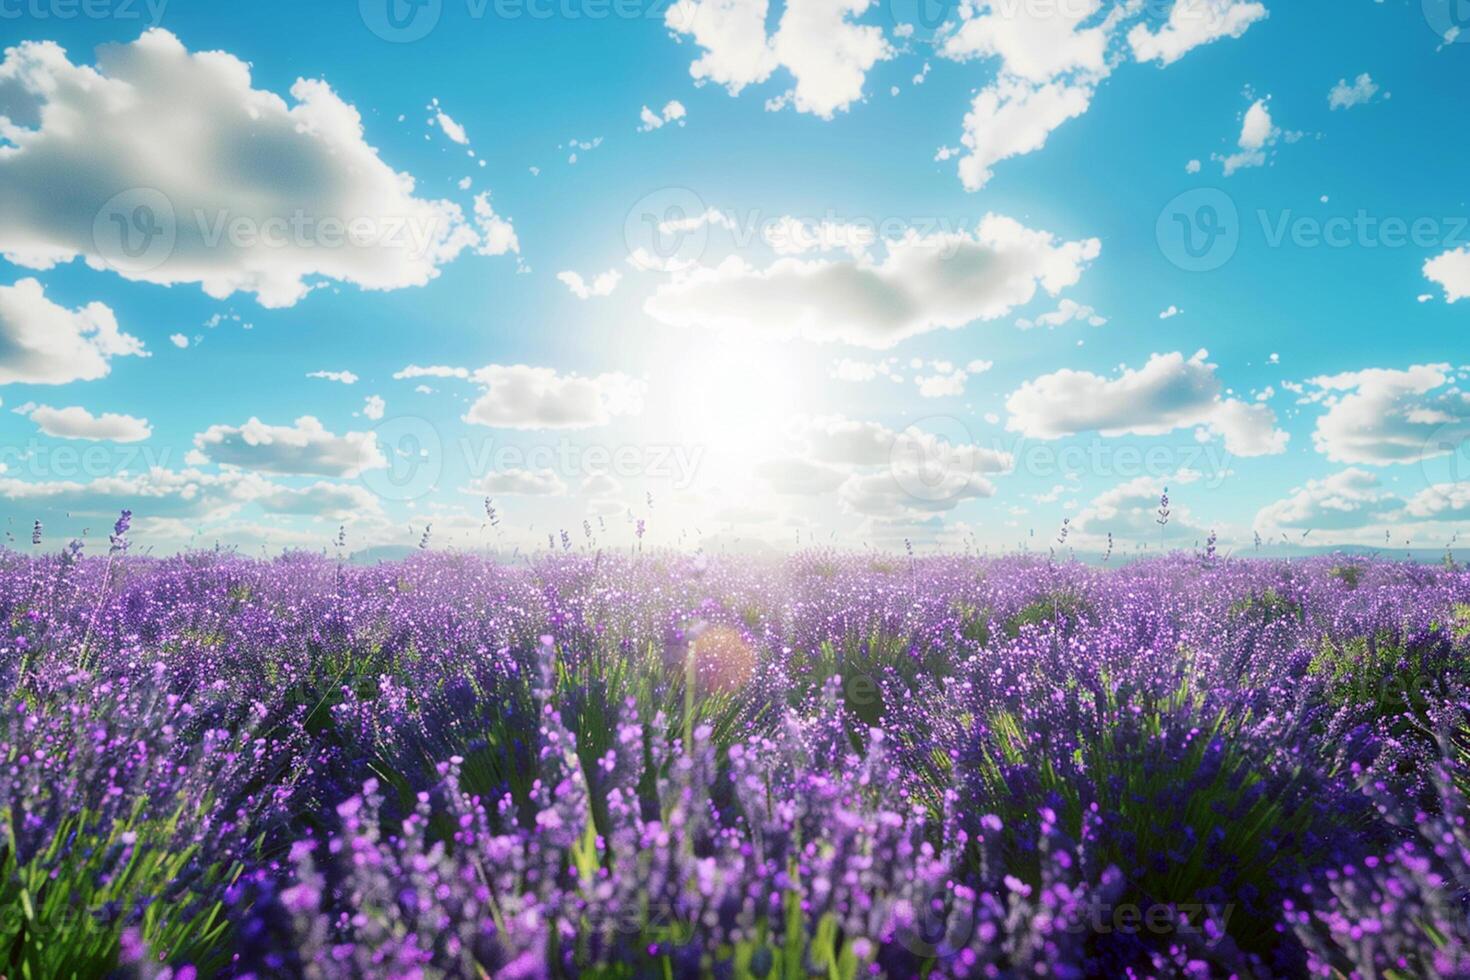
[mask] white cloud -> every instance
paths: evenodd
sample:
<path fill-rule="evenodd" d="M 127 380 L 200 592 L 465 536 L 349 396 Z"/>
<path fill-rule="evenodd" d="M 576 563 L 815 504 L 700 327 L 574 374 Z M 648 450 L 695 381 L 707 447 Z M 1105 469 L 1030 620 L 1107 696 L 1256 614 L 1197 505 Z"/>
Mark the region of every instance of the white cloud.
<path fill-rule="evenodd" d="M 1057 310 L 1038 316 L 1035 320 L 1020 319 L 1015 322 L 1020 329 L 1027 330 L 1038 327 L 1055 328 L 1076 321 L 1086 322 L 1089 326 L 1100 327 L 1108 322 L 1107 318 L 1100 316 L 1093 307 L 1079 304 L 1069 298 L 1065 298 L 1060 301 Z"/>
<path fill-rule="evenodd" d="M 1183 310 L 1172 304 L 1164 310 L 1159 313 L 1159 320 L 1167 320 L 1182 314 Z"/>
<path fill-rule="evenodd" d="M 765 81 L 779 65 L 767 38 L 765 26 L 768 9 L 767 0 L 679 0 L 666 11 L 665 24 L 674 35 L 689 35 L 704 52 L 690 67 L 690 73 L 697 83 L 712 82 L 723 86 L 733 95 L 737 95 L 745 86 Z"/>
<path fill-rule="evenodd" d="M 783 258 L 762 270 L 733 255 L 716 267 L 698 267 L 663 284 L 644 304 L 645 313 L 669 325 L 719 327 L 884 348 L 912 336 L 937 329 L 956 329 L 976 320 L 993 320 L 1030 301 L 1040 288 L 1053 295 L 1077 282 L 1084 267 L 1101 252 L 1097 238 L 1064 243 L 1045 231 L 1034 231 L 1009 218 L 989 214 L 974 233 L 938 233 L 925 237 L 911 231 L 903 239 L 887 241 L 884 260 L 807 261 Z"/>
<path fill-rule="evenodd" d="M 377 499 L 366 489 L 358 485 L 318 482 L 307 487 L 296 489 L 272 485 L 269 489 L 252 498 L 262 509 L 270 513 L 319 517 L 335 520 L 376 515 L 381 509 Z"/>
<path fill-rule="evenodd" d="M 671 100 L 664 105 L 661 113 L 656 113 L 645 105 L 641 108 L 639 132 L 649 132 L 659 128 L 671 122 L 683 127 L 687 113 L 682 103 L 676 100 Z"/>
<path fill-rule="evenodd" d="M 567 487 L 556 473 L 548 469 L 533 470 L 510 468 L 490 473 L 471 484 L 470 489 L 478 493 L 516 495 L 559 496 L 567 494 Z"/>
<path fill-rule="evenodd" d="M 1470 296 L 1470 247 L 1462 247 L 1456 250 L 1448 251 L 1426 261 L 1423 267 L 1423 273 L 1425 277 L 1443 287 L 1447 302 L 1453 303 Z"/>
<path fill-rule="evenodd" d="M 894 359 L 890 358 L 874 362 L 844 358 L 839 360 L 832 370 L 832 376 L 838 380 L 855 383 L 869 382 L 879 377 L 891 377 L 898 380 L 894 373 Z"/>
<path fill-rule="evenodd" d="M 1181 471 L 1166 479 L 1145 475 L 1130 480 L 1102 493 L 1079 511 L 1071 523 L 1074 532 L 1098 539 L 1109 533 L 1115 535 L 1116 545 L 1121 546 L 1131 540 L 1164 540 L 1178 541 L 1201 537 L 1206 529 L 1195 520 L 1189 507 L 1180 504 L 1177 499 L 1171 500 L 1168 524 L 1160 524 L 1158 511 L 1164 486 L 1190 485 L 1200 477 L 1192 471 Z"/>
<path fill-rule="evenodd" d="M 1087 113 L 1095 88 L 1090 82 L 1053 81 L 1038 85 L 1011 78 L 1003 78 L 976 94 L 964 120 L 961 141 L 968 152 L 959 159 L 958 173 L 966 190 L 975 191 L 984 187 L 993 175 L 992 166 L 1002 160 L 1037 151 L 1045 145 L 1051 133 L 1063 123 Z"/>
<path fill-rule="evenodd" d="M 213 462 L 253 470 L 289 475 L 314 475 L 340 477 L 356 477 L 366 470 L 384 467 L 386 463 L 372 432 L 348 432 L 339 437 L 326 430 L 318 419 L 304 415 L 291 426 L 270 426 L 253 417 L 243 426 L 214 425 L 195 436 L 194 445 Z"/>
<path fill-rule="evenodd" d="M 41 405 L 32 407 L 26 414 L 31 421 L 35 422 L 43 433 L 50 436 L 69 439 L 102 440 L 124 443 L 140 441 L 150 437 L 153 431 L 147 420 L 123 414 L 105 413 L 94 417 L 86 408 L 75 406 L 60 408 Z"/>
<path fill-rule="evenodd" d="M 689 35 L 704 52 L 689 68 L 697 83 L 713 81 L 735 95 L 748 85 L 764 82 L 779 68 L 787 69 L 795 81 L 794 88 L 766 103 L 769 110 L 791 105 L 799 111 L 829 118 L 862 98 L 867 72 L 878 62 L 894 56 L 879 27 L 853 23 L 870 9 L 874 0 L 787 0 L 775 33 L 768 38 L 765 27 L 768 10 L 767 0 L 679 0 L 666 11 L 665 24 L 676 35 Z"/>
<path fill-rule="evenodd" d="M 607 424 L 614 416 L 639 414 L 642 410 L 643 382 L 619 373 L 607 373 L 596 376 L 561 375 L 546 367 L 489 365 L 475 371 L 471 378 L 485 390 L 463 417 L 466 422 L 490 427 L 520 429 L 585 428 Z"/>
<path fill-rule="evenodd" d="M 154 467 L 143 474 L 117 474 L 83 482 L 63 480 L 35 482 L 0 477 L 0 495 L 9 501 L 35 503 L 72 514 L 112 519 L 124 508 L 133 510 L 138 519 L 157 517 L 205 519 L 222 516 L 239 507 L 250 495 L 243 489 L 247 478 L 240 474 L 205 474 L 195 470 L 174 471 Z"/>
<path fill-rule="evenodd" d="M 308 373 L 306 377 L 310 379 L 320 379 L 348 385 L 354 384 L 360 379 L 352 371 L 339 371 L 319 370 Z"/>
<path fill-rule="evenodd" d="M 847 479 L 848 473 L 840 468 L 800 457 L 784 457 L 759 463 L 756 467 L 756 474 L 766 480 L 776 493 L 790 495 L 820 495 L 836 490 Z"/>
<path fill-rule="evenodd" d="M 820 416 L 797 420 L 793 434 L 805 457 L 815 461 L 843 466 L 892 468 L 910 465 L 911 461 L 920 461 L 948 472 L 968 474 L 996 474 L 1009 472 L 1014 466 L 1014 458 L 1008 453 L 965 442 L 957 444 L 939 436 L 911 427 L 900 432 L 878 422 L 854 420 L 841 416 Z"/>
<path fill-rule="evenodd" d="M 24 278 L 9 286 L 0 286 L 0 385 L 14 383 L 55 385 L 102 378 L 110 372 L 110 358 L 124 356 L 148 356 L 140 340 L 120 331 L 112 309 L 97 301 L 71 311 L 47 299 L 42 285 L 34 278 Z"/>
<path fill-rule="evenodd" d="M 579 493 L 585 497 L 594 498 L 609 498 L 621 492 L 622 484 L 615 478 L 604 472 L 597 472 L 589 475 L 584 479 L 579 489 Z"/>
<path fill-rule="evenodd" d="M 189 341 L 188 337 L 182 334 L 176 333 L 169 336 L 170 342 L 176 347 L 183 350 L 189 346 Z"/>
<path fill-rule="evenodd" d="M 494 256 L 519 252 L 518 238 L 511 221 L 496 213 L 490 201 L 489 191 L 477 194 L 474 200 L 475 223 L 478 230 L 478 242 L 475 247 L 476 254 Z"/>
<path fill-rule="evenodd" d="M 463 127 L 449 116 L 442 110 L 436 110 L 435 121 L 446 136 L 452 141 L 458 144 L 467 145 L 469 141 L 466 131 Z"/>
<path fill-rule="evenodd" d="M 761 234 L 763 239 L 777 254 L 788 255 L 815 252 L 846 251 L 855 257 L 861 257 L 876 240 L 876 232 L 872 226 L 828 221 L 813 222 L 787 215 L 762 227 Z"/>
<path fill-rule="evenodd" d="M 970 377 L 988 371 L 994 365 L 991 361 L 975 360 L 961 366 L 947 361 L 929 361 L 925 368 L 933 373 L 916 375 L 914 379 L 920 396 L 925 398 L 958 397 L 963 395 Z"/>
<path fill-rule="evenodd" d="M 1334 110 L 1351 108 L 1368 102 L 1379 92 L 1379 87 L 1372 79 L 1370 73 L 1361 73 L 1351 85 L 1345 79 L 1341 79 L 1330 92 L 1328 98 L 1330 109 Z"/>
<path fill-rule="evenodd" d="M 96 67 L 74 65 L 54 42 L 25 43 L 8 50 L 0 71 L 0 104 L 11 107 L 4 134 L 10 143 L 0 161 L 0 252 L 15 263 L 41 269 L 82 256 L 91 267 L 112 269 L 126 278 L 160 284 L 197 283 L 213 298 L 248 291 L 267 307 L 292 306 L 322 279 L 348 282 L 373 291 L 424 285 L 449 261 L 479 238 L 453 202 L 415 197 L 413 178 L 390 168 L 365 140 L 360 114 L 320 80 L 299 79 L 291 88 L 292 103 L 253 86 L 249 66 L 225 51 L 191 53 L 169 32 L 153 28 L 131 43 L 99 47 Z"/>
<path fill-rule="evenodd" d="M 1239 38 L 1253 24 L 1268 17 L 1268 12 L 1264 4 L 1250 0 L 1177 0 L 1171 8 L 1168 21 L 1156 31 L 1151 31 L 1145 23 L 1134 26 L 1128 34 L 1128 41 L 1137 60 L 1141 62 L 1156 61 L 1162 66 L 1170 65 L 1194 48 L 1225 37 Z"/>
<path fill-rule="evenodd" d="M 952 510 L 965 501 L 994 496 L 995 486 L 979 474 L 961 469 L 923 470 L 896 466 L 888 470 L 850 476 L 840 487 L 838 495 L 843 508 L 852 513 L 893 521 L 921 519 Z"/>
<path fill-rule="evenodd" d="M 1283 499 L 1269 504 L 1258 513 L 1256 523 L 1261 529 L 1269 531 L 1292 530 L 1342 530 L 1357 529 L 1395 519 L 1404 506 L 1403 501 L 1380 487 L 1377 476 L 1360 469 L 1351 468 L 1322 479 L 1312 480 Z"/>
<path fill-rule="evenodd" d="M 1124 24 L 1150 14 L 1158 7 L 1138 1 L 1110 4 L 1100 0 L 1076 0 L 1066 3 L 1003 3 L 978 1 L 959 4 L 958 26 L 943 25 L 938 32 L 940 53 L 959 62 L 983 56 L 998 61 L 994 81 L 976 93 L 964 121 L 962 141 L 965 150 L 942 146 L 934 159 L 943 161 L 959 156 L 958 173 L 966 190 L 979 190 L 989 182 L 996 162 L 1042 149 L 1058 126 L 1087 112 L 1097 88 L 1112 72 L 1116 59 L 1109 60 L 1110 43 Z M 1239 0 L 1178 0 L 1170 9 L 1170 20 L 1157 31 L 1137 22 L 1128 36 L 1137 58 L 1168 65 L 1194 47 L 1220 37 L 1237 36 L 1267 13 L 1261 4 Z M 1198 172 L 1198 162 L 1193 162 L 1189 172 Z"/>
<path fill-rule="evenodd" d="M 367 418 L 374 421 L 380 420 L 385 416 L 386 405 L 385 401 L 381 396 L 375 395 L 369 395 L 365 400 L 364 406 L 361 413 Z"/>
<path fill-rule="evenodd" d="M 1462 521 L 1470 519 L 1470 482 L 1461 481 L 1456 483 L 1431 485 L 1418 493 L 1408 501 L 1407 510 L 1409 514 L 1420 519 L 1444 521 Z"/>
<path fill-rule="evenodd" d="M 1327 403 L 1329 409 L 1318 419 L 1313 438 L 1317 450 L 1336 462 L 1381 465 L 1422 460 L 1450 453 L 1470 439 L 1470 396 L 1453 385 L 1448 364 L 1424 364 L 1402 370 L 1372 369 L 1310 379 L 1308 383 L 1318 390 L 1305 396 L 1307 401 Z"/>
<path fill-rule="evenodd" d="M 1221 161 L 1225 176 L 1230 176 L 1239 170 L 1263 165 L 1266 161 L 1268 147 L 1276 141 L 1282 133 L 1274 123 L 1266 101 L 1262 99 L 1254 102 L 1243 117 L 1242 130 L 1238 140 L 1239 151 L 1228 156 L 1214 155 L 1214 159 Z"/>
<path fill-rule="evenodd" d="M 465 380 L 469 378 L 471 373 L 467 368 L 437 365 L 431 366 L 409 365 L 392 375 L 395 380 L 413 379 L 426 377 L 439 378 L 447 378 Z"/>
<path fill-rule="evenodd" d="M 1103 74 L 1107 71 L 1106 54 L 1110 24 L 1098 23 L 1086 26 L 1102 8 L 1102 0 L 1076 0 L 1066 3 L 965 4 L 960 6 L 961 25 L 944 40 L 940 50 L 945 57 L 962 61 L 982 56 L 1000 58 L 1007 74 L 1035 83 L 1043 83 L 1067 73 Z"/>
<path fill-rule="evenodd" d="M 1181 353 L 1154 354 L 1141 370 L 1125 369 L 1113 380 L 1089 372 L 1063 370 L 1028 381 L 1009 396 L 1007 428 L 1035 438 L 1051 439 L 1095 430 L 1106 436 L 1125 435 L 1160 435 L 1185 427 L 1202 427 L 1223 437 L 1228 451 L 1241 457 L 1283 453 L 1288 437 L 1286 433 L 1275 429 L 1275 415 L 1267 406 L 1223 398 L 1214 365 L 1206 362 L 1207 352 L 1202 350 L 1186 360 Z"/>
<path fill-rule="evenodd" d="M 607 296 L 615 290 L 621 279 L 621 273 L 615 268 L 595 275 L 590 283 L 586 282 L 580 274 L 573 271 L 562 271 L 557 274 L 557 279 L 567 286 L 578 299 L 585 300 L 595 296 Z"/>
<path fill-rule="evenodd" d="M 1197 159 L 1191 159 L 1186 164 L 1186 173 L 1191 174 L 1191 175 L 1200 173 L 1202 169 L 1201 161 Z"/>

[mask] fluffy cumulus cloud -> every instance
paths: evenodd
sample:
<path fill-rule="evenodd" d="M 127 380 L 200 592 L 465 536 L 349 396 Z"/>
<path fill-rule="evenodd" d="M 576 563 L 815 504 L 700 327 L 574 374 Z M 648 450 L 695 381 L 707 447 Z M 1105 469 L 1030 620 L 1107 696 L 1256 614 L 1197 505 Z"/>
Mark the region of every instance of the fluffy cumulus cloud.
<path fill-rule="evenodd" d="M 0 385 L 14 383 L 55 385 L 102 378 L 109 373 L 111 358 L 125 356 L 148 356 L 140 340 L 120 331 L 112 309 L 95 301 L 77 309 L 68 309 L 49 300 L 40 282 L 27 277 L 9 286 L 0 286 Z"/>
<path fill-rule="evenodd" d="M 675 123 L 679 126 L 685 125 L 686 109 L 682 103 L 676 100 L 671 100 L 664 105 L 661 113 L 656 113 L 647 106 L 643 106 L 640 113 L 640 121 L 639 132 L 648 132 L 660 128 L 669 123 Z"/>
<path fill-rule="evenodd" d="M 355 477 L 367 470 L 385 467 L 386 462 L 372 432 L 348 432 L 339 436 L 327 430 L 316 417 L 303 416 L 290 426 L 271 426 L 254 417 L 242 426 L 215 425 L 195 436 L 194 447 L 212 462 L 250 470 L 288 475 L 311 475 L 335 477 Z"/>
<path fill-rule="evenodd" d="M 0 494 L 7 499 L 74 515 L 112 519 L 124 508 L 133 510 L 138 517 L 205 520 L 221 517 L 239 508 L 258 492 L 252 482 L 235 473 L 210 474 L 191 469 L 176 471 L 156 467 L 139 474 L 115 474 L 84 482 L 67 480 L 31 481 L 0 477 Z"/>
<path fill-rule="evenodd" d="M 1241 457 L 1283 453 L 1288 435 L 1275 428 L 1276 416 L 1267 406 L 1226 398 L 1206 351 L 1202 350 L 1187 359 L 1180 353 L 1154 354 L 1141 369 L 1125 369 L 1114 379 L 1083 371 L 1063 370 L 1028 381 L 1009 396 L 1007 429 L 1047 440 L 1094 430 L 1104 435 L 1162 435 L 1181 428 L 1198 427 L 1223 437 L 1228 451 Z"/>
<path fill-rule="evenodd" d="M 572 271 L 563 271 L 557 274 L 557 279 L 563 283 L 578 299 L 585 300 L 592 298 L 610 295 L 616 288 L 621 279 L 621 274 L 616 268 L 595 275 L 589 283 L 579 273 Z"/>
<path fill-rule="evenodd" d="M 970 2 L 959 5 L 957 26 L 941 30 L 940 54 L 956 61 L 986 58 L 997 63 L 995 80 L 975 93 L 963 123 L 962 149 L 942 148 L 937 159 L 945 160 L 958 156 L 957 172 L 966 190 L 978 190 L 988 183 L 998 162 L 1042 149 L 1057 128 L 1088 111 L 1099 85 L 1112 73 L 1115 62 L 1107 57 L 1112 39 L 1125 31 L 1137 60 L 1171 64 L 1191 49 L 1223 37 L 1237 37 L 1267 13 L 1261 4 L 1242 0 L 1179 0 L 1170 7 L 1168 21 L 1158 26 L 1147 19 L 1160 5 L 1139 3 L 1106 4 L 1103 0 L 1073 0 L 1065 3 L 1008 3 Z"/>
<path fill-rule="evenodd" d="M 894 55 L 879 26 L 855 24 L 873 5 L 873 0 L 787 0 L 774 34 L 768 36 L 766 24 L 769 11 L 767 0 L 679 0 L 666 11 L 665 24 L 675 35 L 690 37 L 703 53 L 689 66 L 696 83 L 715 82 L 736 96 L 747 86 L 767 81 L 778 69 L 786 69 L 795 84 L 783 94 L 767 101 L 768 108 L 790 107 L 828 119 L 862 98 L 867 72 L 877 63 Z"/>
<path fill-rule="evenodd" d="M 560 477 L 550 469 L 533 469 L 509 468 L 488 473 L 471 485 L 471 490 L 485 494 L 556 496 L 567 494 L 567 487 Z"/>
<path fill-rule="evenodd" d="M 1338 463 L 1381 465 L 1418 461 L 1456 452 L 1470 437 L 1470 396 L 1457 387 L 1449 364 L 1424 364 L 1403 370 L 1372 369 L 1310 379 L 1304 399 L 1325 405 L 1327 409 L 1318 419 L 1313 437 L 1317 450 Z"/>
<path fill-rule="evenodd" d="M 1018 328 L 1025 330 L 1041 327 L 1052 329 L 1074 322 L 1082 322 L 1094 327 L 1100 327 L 1108 322 L 1107 318 L 1099 315 L 1093 307 L 1080 304 L 1069 298 L 1063 298 L 1056 310 L 1038 316 L 1034 319 L 1019 319 L 1015 322 Z"/>
<path fill-rule="evenodd" d="M 796 418 L 789 429 L 787 452 L 756 464 L 755 472 L 774 493 L 792 496 L 823 497 L 835 493 L 836 501 L 845 512 L 885 522 L 906 523 L 931 520 L 970 499 L 993 496 L 995 487 L 986 476 L 1011 472 L 1015 461 L 1009 453 L 980 446 L 966 439 L 954 443 L 943 436 L 911 427 L 900 432 L 881 423 L 834 416 Z"/>
<path fill-rule="evenodd" d="M 1309 480 L 1305 486 L 1296 489 L 1283 499 L 1269 504 L 1258 513 L 1256 526 L 1266 532 L 1319 530 L 1326 531 L 1345 531 L 1377 525 L 1396 519 L 1405 506 L 1401 499 L 1381 487 L 1376 475 L 1356 468 L 1351 468 L 1321 479 Z"/>
<path fill-rule="evenodd" d="M 1071 523 L 1072 530 L 1096 542 L 1112 533 L 1116 547 L 1126 546 L 1129 542 L 1165 540 L 1178 541 L 1201 538 L 1207 530 L 1198 523 L 1187 506 L 1178 501 L 1179 494 L 1174 493 L 1170 505 L 1170 515 L 1166 524 L 1159 524 L 1160 498 L 1166 486 L 1190 485 L 1200 477 L 1195 472 L 1185 471 L 1173 475 L 1166 480 L 1146 475 L 1132 479 L 1102 493 L 1081 509 Z"/>
<path fill-rule="evenodd" d="M 957 397 L 964 394 L 970 377 L 984 373 L 994 366 L 992 361 L 974 360 L 962 365 L 942 360 L 925 362 L 918 370 L 929 372 L 916 374 L 914 379 L 919 395 L 926 398 Z"/>
<path fill-rule="evenodd" d="M 1000 161 L 1034 152 L 1044 147 L 1052 132 L 1065 122 L 1087 112 L 1095 90 L 1091 82 L 1054 81 L 1038 85 L 1015 79 L 1005 78 L 977 93 L 964 119 L 961 141 L 966 150 L 957 163 L 958 173 L 964 187 L 972 192 L 983 188 L 993 176 L 993 166 Z"/>
<path fill-rule="evenodd" d="M 123 414 L 109 413 L 94 415 L 84 407 L 72 406 L 59 408 L 43 405 L 29 407 L 24 413 L 44 434 L 58 438 L 127 443 L 141 441 L 150 437 L 153 431 L 147 420 Z"/>
<path fill-rule="evenodd" d="M 1268 148 L 1279 138 L 1281 132 L 1274 122 L 1266 100 L 1256 100 L 1245 114 L 1242 121 L 1242 128 L 1238 141 L 1238 151 L 1232 154 L 1214 156 L 1221 163 L 1225 176 L 1230 176 L 1239 170 L 1263 165 L 1266 161 Z"/>
<path fill-rule="evenodd" d="M 775 493 L 791 495 L 819 495 L 836 490 L 849 476 L 844 469 L 795 456 L 763 461 L 756 466 L 757 475 L 767 481 Z"/>
<path fill-rule="evenodd" d="M 999 57 L 1007 74 L 1034 83 L 1042 83 L 1071 72 L 1104 73 L 1110 24 L 1095 22 L 1103 0 L 1072 0 L 1062 3 L 1038 3 L 964 4 L 960 9 L 961 25 L 947 36 L 940 50 L 944 56 L 961 61 L 979 57 Z"/>
<path fill-rule="evenodd" d="M 517 429 L 573 429 L 605 425 L 617 416 L 641 413 L 644 386 L 641 381 L 619 373 L 605 373 L 597 376 L 563 375 L 550 368 L 521 365 L 488 365 L 473 372 L 469 378 L 484 390 L 463 417 L 466 422 L 491 427 Z"/>
<path fill-rule="evenodd" d="M 99 47 L 95 66 L 72 63 L 64 49 L 51 42 L 23 43 L 7 51 L 0 74 L 0 179 L 0 254 L 20 265 L 43 269 L 81 257 L 92 267 L 109 268 L 126 278 L 162 284 L 197 283 L 212 297 L 251 292 L 267 307 L 290 306 L 317 284 L 332 279 L 379 291 L 424 284 L 465 247 L 483 247 L 482 236 L 453 202 L 416 197 L 413 177 L 392 169 L 365 140 L 360 114 L 321 80 L 299 79 L 290 90 L 291 101 L 253 86 L 249 65 L 225 51 L 191 52 L 170 32 L 153 28 L 133 42 Z"/>
<path fill-rule="evenodd" d="M 1447 301 L 1453 303 L 1470 296 L 1470 247 L 1463 247 L 1456 250 L 1448 251 L 1426 261 L 1423 268 L 1424 276 L 1442 287 Z"/>
<path fill-rule="evenodd" d="M 1136 25 L 1128 32 L 1128 42 L 1137 61 L 1155 61 L 1161 66 L 1172 64 L 1196 47 L 1227 37 L 1239 38 L 1253 24 L 1268 17 L 1268 11 L 1263 4 L 1254 0 L 1175 0 L 1166 22 L 1155 30 L 1142 23 Z M 1150 4 L 1150 9 L 1158 9 L 1158 5 Z"/>
<path fill-rule="evenodd" d="M 1330 109 L 1334 110 L 1351 108 L 1371 101 L 1380 89 L 1369 73 L 1361 73 L 1351 85 L 1346 79 L 1341 79 L 1331 90 L 1328 97 Z"/>
<path fill-rule="evenodd" d="M 887 241 L 884 259 L 806 260 L 786 258 L 760 269 L 734 255 L 715 267 L 700 267 L 677 275 L 648 298 L 643 309 L 654 318 L 669 325 L 719 327 L 886 348 L 906 338 L 937 329 L 955 329 L 977 320 L 993 320 L 1030 301 L 1040 289 L 1054 295 L 1077 282 L 1086 266 L 1100 254 L 1100 243 L 1095 239 L 1065 242 L 1050 233 L 1032 230 L 1009 218 L 989 214 L 974 232 L 938 233 L 926 237 L 911 231 L 902 239 Z"/>
<path fill-rule="evenodd" d="M 376 497 L 363 487 L 352 484 L 336 484 L 320 481 L 304 488 L 289 488 L 272 485 L 252 499 L 268 513 L 317 517 L 338 520 L 376 515 L 382 511 Z"/>
<path fill-rule="evenodd" d="M 1434 484 L 1422 490 L 1407 502 L 1407 513 L 1417 519 L 1443 521 L 1462 521 L 1470 519 L 1470 482 L 1461 482 Z"/>

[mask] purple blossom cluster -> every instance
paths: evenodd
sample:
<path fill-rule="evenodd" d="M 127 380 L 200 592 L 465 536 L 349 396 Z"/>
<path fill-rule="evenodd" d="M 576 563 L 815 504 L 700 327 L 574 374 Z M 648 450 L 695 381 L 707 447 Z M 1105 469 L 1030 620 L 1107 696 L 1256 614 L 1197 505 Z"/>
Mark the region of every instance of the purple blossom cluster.
<path fill-rule="evenodd" d="M 0 976 L 199 977 L 575 977 L 1470 976 L 1470 571 L 1344 556 L 1285 562 L 1184 554 L 1103 569 L 1041 557 L 901 559 L 810 551 L 783 559 L 555 551 L 520 567 L 430 550 L 370 568 L 297 553 L 266 561 L 213 551 L 159 559 L 127 553 L 125 514 L 106 555 L 0 555 Z"/>

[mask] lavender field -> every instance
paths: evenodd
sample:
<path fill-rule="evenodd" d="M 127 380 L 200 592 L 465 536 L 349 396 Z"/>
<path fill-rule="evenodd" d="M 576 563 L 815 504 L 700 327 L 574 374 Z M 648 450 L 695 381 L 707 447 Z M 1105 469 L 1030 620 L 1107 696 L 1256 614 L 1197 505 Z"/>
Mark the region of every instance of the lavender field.
<path fill-rule="evenodd" d="M 153 560 L 117 549 L 108 557 L 4 555 L 0 839 L 0 972 L 9 977 L 493 977 L 1430 976 L 1470 972 L 1470 837 L 1464 792 L 1470 788 L 1470 571 L 1350 557 L 1279 561 L 1179 555 L 1108 569 L 1037 557 L 908 559 L 807 552 L 781 559 L 567 553 L 510 566 L 445 552 L 365 568 L 302 553 L 262 561 L 214 551 Z"/>

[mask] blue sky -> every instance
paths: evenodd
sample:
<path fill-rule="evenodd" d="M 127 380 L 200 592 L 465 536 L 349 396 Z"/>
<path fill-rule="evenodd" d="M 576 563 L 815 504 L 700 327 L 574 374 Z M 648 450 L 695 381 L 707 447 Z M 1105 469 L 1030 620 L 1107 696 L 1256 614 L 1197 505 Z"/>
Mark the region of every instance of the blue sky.
<path fill-rule="evenodd" d="M 1213 530 L 1229 548 L 1267 541 L 1445 546 L 1470 516 L 1466 332 L 1470 327 L 1470 143 L 1457 111 L 1470 65 L 1470 34 L 1456 31 L 1453 0 L 1281 4 L 1278 0 L 1000 0 L 948 7 L 929 0 L 683 0 L 681 4 L 602 0 L 326 4 L 9 0 L 0 12 L 0 437 L 5 519 L 22 547 L 39 518 L 48 541 L 103 533 L 120 505 L 133 507 L 139 536 L 160 551 L 219 542 L 255 549 L 346 547 L 419 544 L 534 549 L 565 528 L 574 545 L 630 546 L 643 519 L 648 543 L 1045 548 L 1062 532 L 1080 548 L 1189 547 Z M 1165 485 L 1174 511 L 1167 526 L 1155 514 Z"/>

